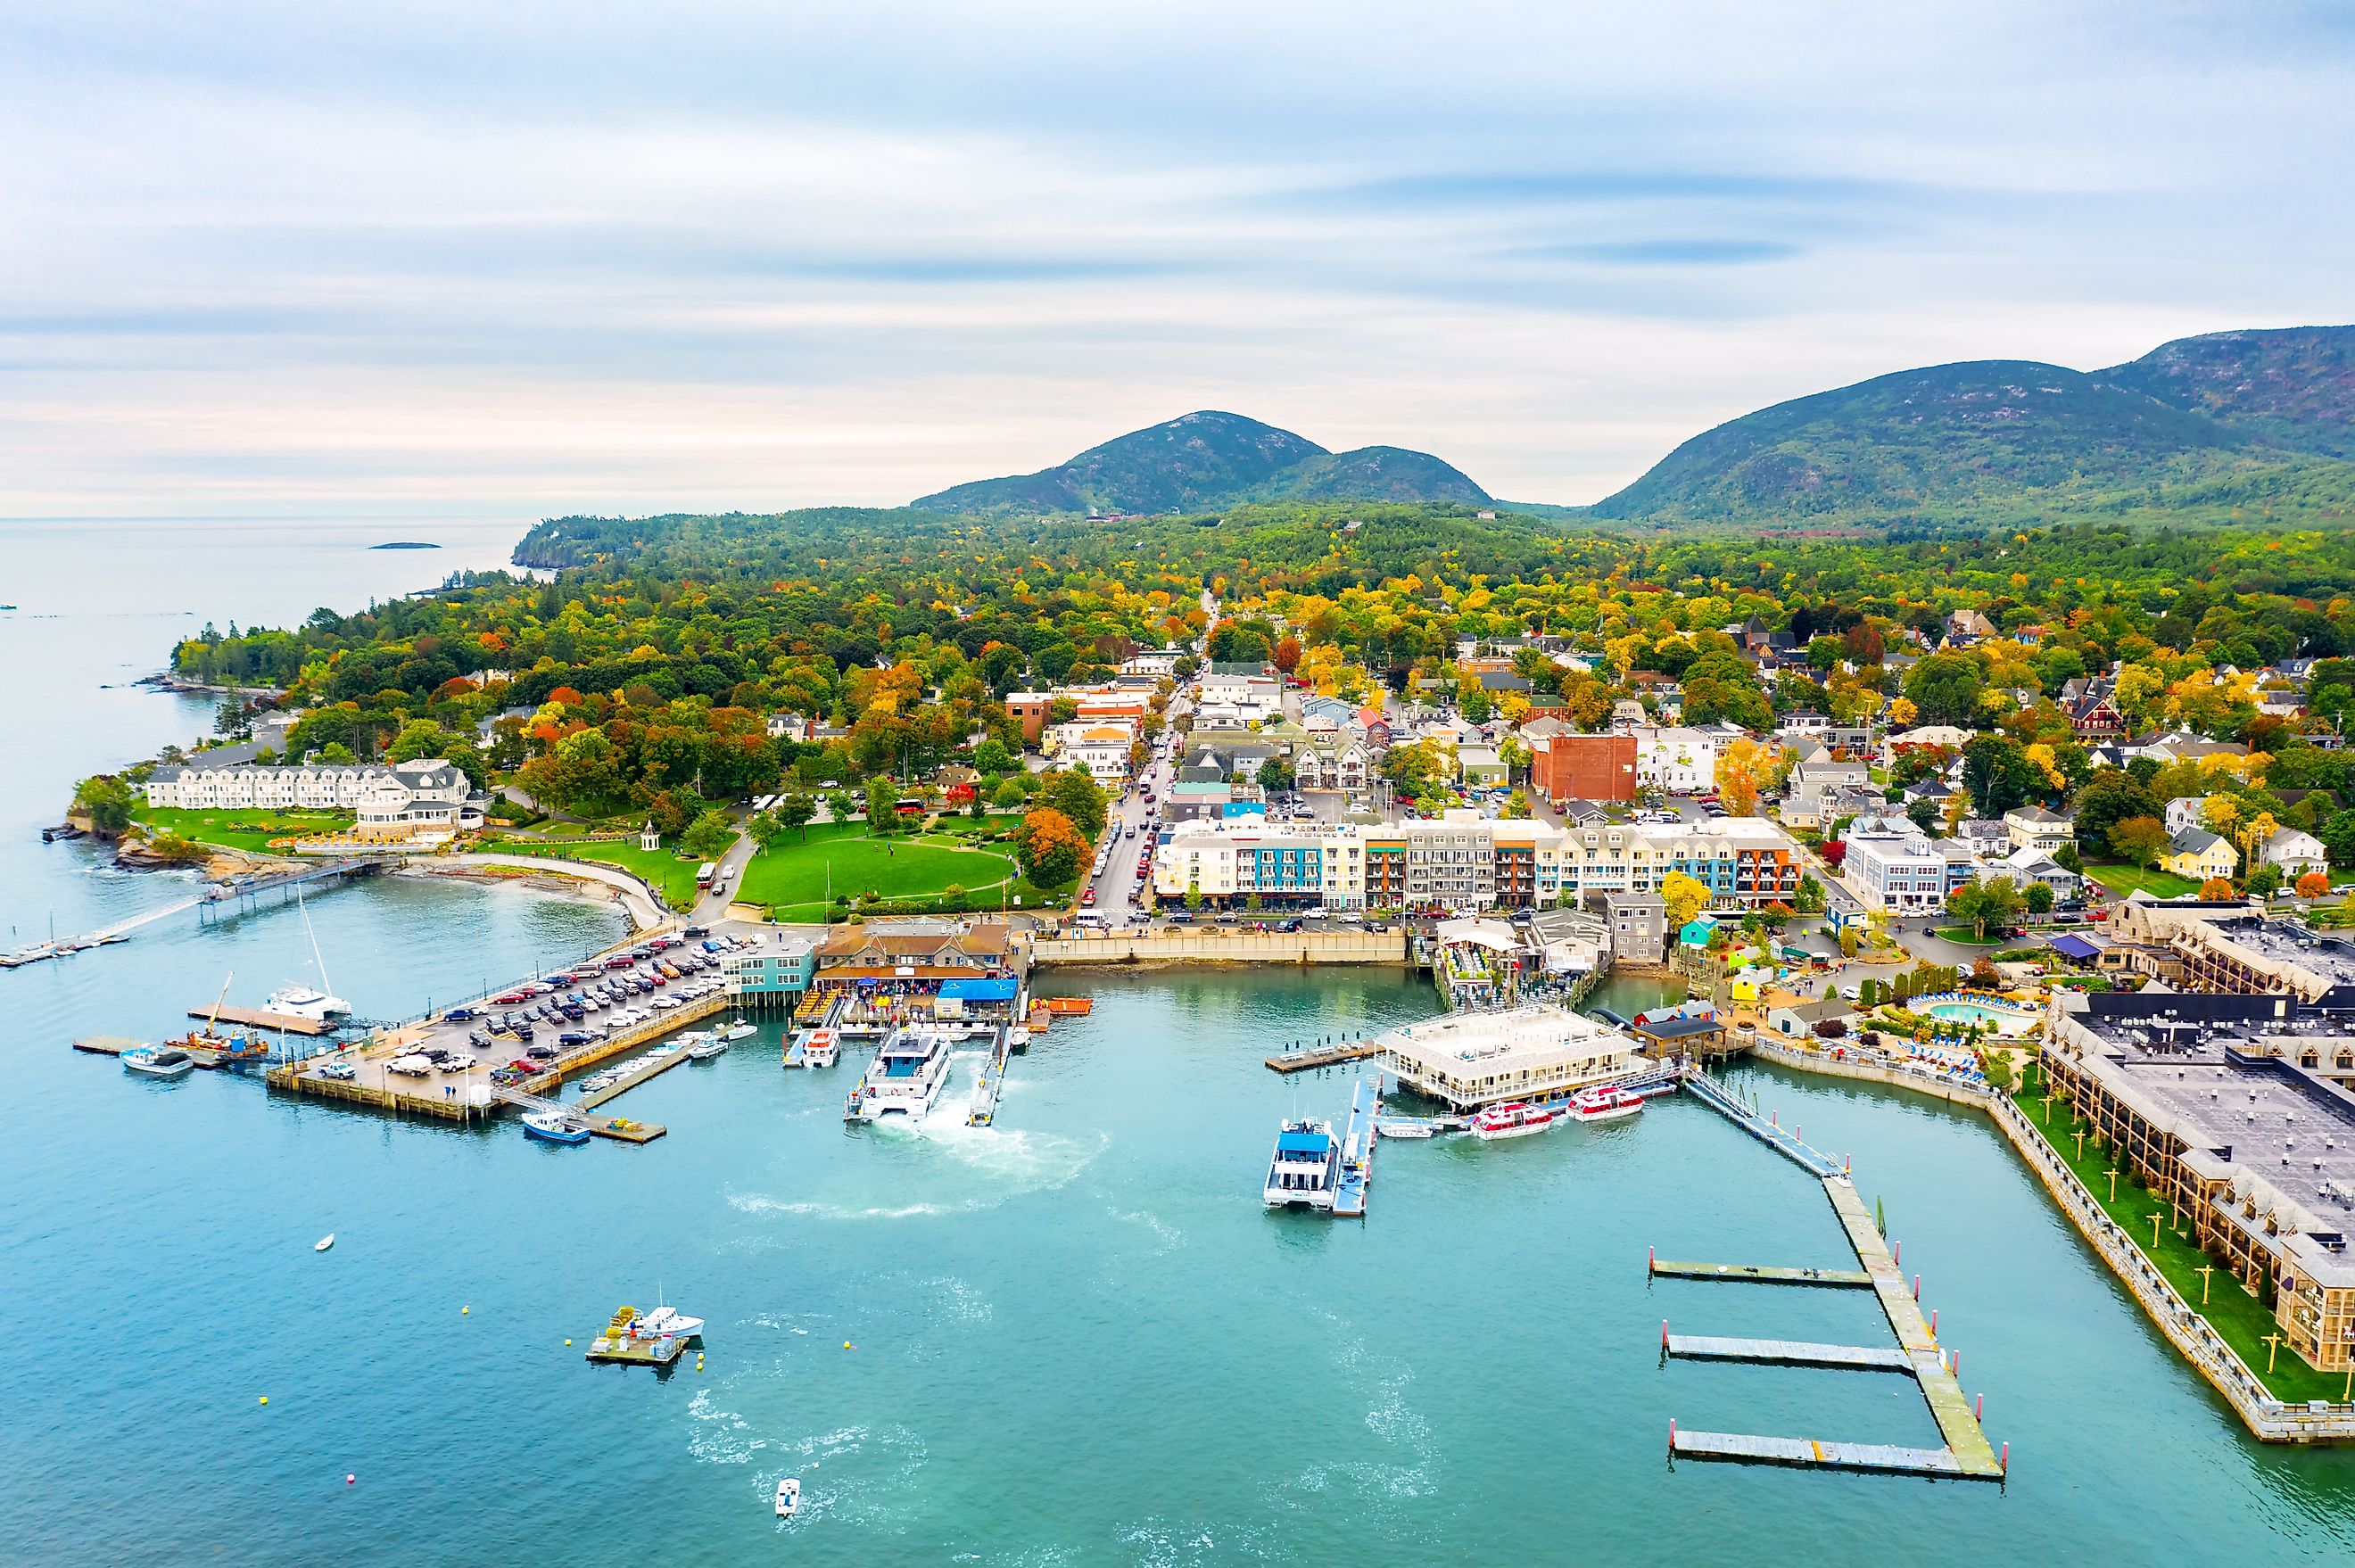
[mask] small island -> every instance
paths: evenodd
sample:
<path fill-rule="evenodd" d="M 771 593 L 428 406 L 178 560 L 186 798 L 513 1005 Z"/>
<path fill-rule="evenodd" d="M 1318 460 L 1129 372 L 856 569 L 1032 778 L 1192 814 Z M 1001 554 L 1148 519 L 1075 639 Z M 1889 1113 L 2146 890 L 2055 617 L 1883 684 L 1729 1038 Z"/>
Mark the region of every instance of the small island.
<path fill-rule="evenodd" d="M 441 548 L 438 544 L 426 541 L 389 541 L 368 547 L 375 550 L 412 550 L 437 549 Z"/>

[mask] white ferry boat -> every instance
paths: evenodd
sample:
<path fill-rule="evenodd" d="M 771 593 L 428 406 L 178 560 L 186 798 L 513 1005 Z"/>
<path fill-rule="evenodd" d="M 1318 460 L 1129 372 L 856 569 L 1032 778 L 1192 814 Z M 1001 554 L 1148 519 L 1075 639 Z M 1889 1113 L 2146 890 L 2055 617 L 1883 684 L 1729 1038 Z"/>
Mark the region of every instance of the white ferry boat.
<path fill-rule="evenodd" d="M 1513 1102 L 1484 1109 L 1470 1119 L 1469 1129 L 1475 1137 L 1483 1141 L 1495 1141 L 1542 1133 L 1560 1124 L 1561 1117 L 1547 1107 Z"/>
<path fill-rule="evenodd" d="M 1334 1205 L 1339 1162 L 1339 1147 L 1329 1121 L 1301 1119 L 1284 1122 L 1275 1143 L 1263 1196 L 1268 1208 L 1303 1207 L 1329 1211 Z"/>
<path fill-rule="evenodd" d="M 1645 1103 L 1642 1095 L 1614 1085 L 1606 1085 L 1582 1091 L 1572 1096 L 1569 1115 L 1582 1124 L 1621 1119 L 1641 1112 Z"/>
<path fill-rule="evenodd" d="M 838 1038 L 835 1030 L 825 1027 L 810 1029 L 804 1038 L 802 1060 L 805 1066 L 813 1068 L 834 1066 L 837 1061 L 839 1048 Z"/>
<path fill-rule="evenodd" d="M 882 1045 L 851 1100 L 846 1119 L 873 1122 L 894 1116 L 915 1118 L 922 1116 L 935 1102 L 949 1077 L 951 1054 L 946 1038 L 933 1031 L 902 1029 L 892 1033 Z"/>

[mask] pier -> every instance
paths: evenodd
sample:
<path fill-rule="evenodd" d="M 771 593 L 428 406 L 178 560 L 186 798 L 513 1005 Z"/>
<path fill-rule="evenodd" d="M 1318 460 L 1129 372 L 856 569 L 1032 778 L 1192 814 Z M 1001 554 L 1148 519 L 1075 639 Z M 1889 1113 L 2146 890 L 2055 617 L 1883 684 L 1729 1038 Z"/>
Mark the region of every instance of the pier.
<path fill-rule="evenodd" d="M 633 1338 L 627 1330 L 636 1316 L 634 1308 L 625 1307 L 618 1310 L 606 1329 L 593 1339 L 583 1359 L 592 1363 L 669 1367 L 686 1352 L 689 1339 L 699 1340 L 701 1335 L 674 1336 L 653 1339 Z"/>
<path fill-rule="evenodd" d="M 583 1092 L 569 1107 L 576 1113 L 592 1109 L 692 1059 L 686 1049 L 649 1055 L 633 1065 L 626 1076 L 602 1089 Z"/>
<path fill-rule="evenodd" d="M 1342 1147 L 1341 1158 L 1331 1212 L 1334 1216 L 1363 1218 L 1366 1214 L 1373 1158 L 1379 1137 L 1376 1125 L 1380 1115 L 1380 1083 L 1360 1077 L 1357 1082 Z"/>
<path fill-rule="evenodd" d="M 229 1004 L 194 1006 L 186 1010 L 186 1017 L 254 1029 L 314 1037 L 325 1036 L 333 1032 L 336 1026 L 325 1020 Z"/>
<path fill-rule="evenodd" d="M 1001 1025 L 996 1030 L 988 1059 L 985 1065 L 968 1107 L 967 1125 L 981 1126 L 992 1125 L 996 1107 L 1002 1090 L 1010 1048 L 1010 1029 Z"/>
<path fill-rule="evenodd" d="M 257 906 L 257 900 L 273 891 L 283 898 L 303 889 L 358 876 L 370 875 L 400 862 L 398 856 L 366 856 L 347 858 L 300 869 L 212 885 L 194 902 L 199 908 L 200 919 L 210 921 L 222 912 L 243 912 Z"/>
<path fill-rule="evenodd" d="M 1861 1270 L 1806 1270 L 1751 1265 L 1648 1263 L 1653 1275 L 1760 1283 L 1825 1285 L 1872 1289 L 1898 1342 L 1892 1347 L 1854 1347 L 1778 1340 L 1675 1335 L 1662 1323 L 1660 1358 L 1735 1361 L 1903 1373 L 1913 1377 L 1941 1433 L 1944 1447 L 1926 1449 L 1753 1435 L 1678 1432 L 1671 1422 L 1670 1456 L 1844 1469 L 2001 1482 L 2008 1471 L 2008 1451 L 2000 1456 L 1988 1442 L 1979 1421 L 1881 1231 L 1846 1176 L 1833 1173 L 1821 1181 Z M 1794 1149 L 1809 1152 L 1793 1137 Z"/>
<path fill-rule="evenodd" d="M 1782 1129 L 1775 1121 L 1762 1116 L 1703 1072 L 1694 1072 L 1683 1080 L 1697 1097 L 1748 1134 L 1817 1178 L 1825 1180 L 1844 1175 L 1845 1162 L 1803 1143 L 1795 1129 Z"/>
<path fill-rule="evenodd" d="M 662 1125 L 584 1114 L 580 1106 L 534 1095 L 517 1090 L 502 1088 L 493 1092 L 498 1102 L 527 1113 L 555 1115 L 585 1127 L 595 1136 L 634 1144 L 646 1144 L 665 1136 L 667 1129 Z"/>

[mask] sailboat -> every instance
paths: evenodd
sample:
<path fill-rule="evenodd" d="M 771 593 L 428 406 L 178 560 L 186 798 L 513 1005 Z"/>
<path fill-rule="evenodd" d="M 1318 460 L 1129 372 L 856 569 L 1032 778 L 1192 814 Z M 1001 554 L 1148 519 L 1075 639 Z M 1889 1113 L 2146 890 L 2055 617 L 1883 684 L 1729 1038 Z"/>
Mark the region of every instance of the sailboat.
<path fill-rule="evenodd" d="M 307 913 L 307 908 L 299 887 L 295 890 L 305 932 L 313 950 L 314 967 L 320 977 L 320 986 L 314 987 L 297 982 L 282 986 L 272 993 L 265 1004 L 265 1010 L 318 1021 L 350 1014 L 350 1005 L 326 989 L 328 982 L 317 941 Z"/>

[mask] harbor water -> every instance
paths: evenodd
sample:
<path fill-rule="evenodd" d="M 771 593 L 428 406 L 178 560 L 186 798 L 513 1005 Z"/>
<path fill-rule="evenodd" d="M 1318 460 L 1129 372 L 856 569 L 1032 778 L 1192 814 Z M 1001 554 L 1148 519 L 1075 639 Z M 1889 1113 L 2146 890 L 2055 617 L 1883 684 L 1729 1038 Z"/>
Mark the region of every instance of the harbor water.
<path fill-rule="evenodd" d="M 1351 1070 L 1274 1076 L 1260 1059 L 1296 1039 L 1382 1029 L 1435 1008 L 1428 979 L 1369 970 L 1061 975 L 1050 984 L 1095 999 L 1014 1060 L 995 1126 L 844 1127 L 839 1107 L 866 1049 L 829 1071 L 781 1072 L 777 1029 L 633 1090 L 612 1108 L 671 1128 L 656 1144 L 571 1147 L 280 1099 L 228 1074 L 150 1083 L 66 1045 L 97 1031 L 159 1037 L 235 972 L 232 1000 L 310 975 L 310 944 L 292 905 L 208 929 L 175 918 L 113 947 L 0 975 L 11 1136 L 0 1147 L 0 1301 L 21 1337 L 0 1371 L 0 1558 L 34 1563 L 1209 1564 L 1248 1562 L 1717 1563 L 1788 1552 L 1826 1563 L 2322 1563 L 2355 1552 L 2355 1453 L 2264 1448 L 2172 1355 L 1980 1118 L 1900 1093 L 1739 1068 L 1732 1078 L 1818 1147 L 1850 1156 L 2015 1467 L 2005 1488 L 1665 1462 L 1668 1426 L 1927 1445 L 1935 1430 L 1910 1380 L 1867 1374 L 1657 1361 L 1658 1330 L 1881 1344 L 1888 1328 L 1861 1294 L 1646 1280 L 1645 1257 L 1840 1266 L 1850 1262 L 1820 1187 L 1688 1099 L 1657 1103 L 1633 1121 L 1489 1146 L 1457 1138 L 1382 1145 L 1365 1222 L 1264 1212 L 1258 1189 L 1278 1119 L 1347 1111 Z M 27 672 L 25 721 L 0 761 L 0 865 L 19 940 L 92 925 L 186 895 L 183 880 L 116 871 L 91 845 L 39 845 L 74 777 L 198 731 L 206 703 L 100 686 L 147 672 L 193 624 L 293 618 L 496 560 L 518 528 L 406 523 L 372 528 L 254 528 L 233 561 L 143 548 L 100 529 L 0 532 L 15 614 L 0 614 L 0 647 Z M 323 893 L 308 905 L 334 987 L 366 1013 L 390 1017 L 596 944 L 621 929 L 611 908 L 522 890 L 394 880 Z M 661 1300 L 709 1319 L 702 1370 L 589 1368 L 581 1352 L 618 1304 Z M 781 1476 L 803 1477 L 801 1514 L 780 1525 L 769 1501 Z M 373 556 L 366 542 L 442 537 L 435 554 Z"/>

